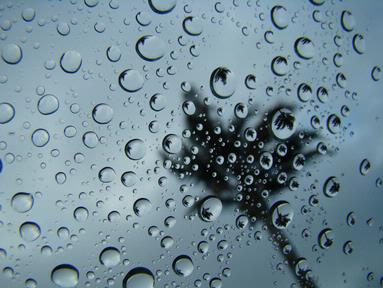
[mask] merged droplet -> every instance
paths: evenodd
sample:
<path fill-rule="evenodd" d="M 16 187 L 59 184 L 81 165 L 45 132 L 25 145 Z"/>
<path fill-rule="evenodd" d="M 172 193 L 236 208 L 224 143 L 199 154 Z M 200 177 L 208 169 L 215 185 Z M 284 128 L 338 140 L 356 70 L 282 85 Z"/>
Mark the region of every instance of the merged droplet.
<path fill-rule="evenodd" d="M 22 49 L 16 44 L 10 43 L 12 44 L 7 44 L 3 46 L 2 51 L 2 58 L 6 63 L 11 64 L 15 64 L 19 63 L 23 56 Z"/>
<path fill-rule="evenodd" d="M 210 79 L 210 87 L 212 92 L 216 97 L 224 99 L 229 97 L 233 95 L 236 89 L 236 87 L 237 83 L 235 74 L 229 69 L 225 67 L 217 67 L 212 73 Z"/>
<path fill-rule="evenodd" d="M 154 288 L 155 281 L 154 277 L 152 273 L 149 269 L 142 267 L 138 267 L 129 271 L 123 280 L 123 288 Z"/>
<path fill-rule="evenodd" d="M 122 89 L 128 92 L 135 92 L 139 90 L 143 87 L 144 83 L 144 78 L 141 74 L 141 73 L 136 70 L 132 69 L 127 69 L 122 72 L 119 76 L 119 84 Z"/>
<path fill-rule="evenodd" d="M 65 288 L 70 288 L 75 287 L 78 285 L 79 281 L 79 272 L 77 268 L 69 264 L 64 264 L 57 266 L 52 270 L 51 275 L 51 279 L 53 283 L 54 283 L 60 287 Z"/>
<path fill-rule="evenodd" d="M 128 158 L 129 158 L 132 160 L 139 160 L 143 158 L 145 156 L 146 152 L 146 147 L 144 141 L 140 139 L 132 139 L 126 144 L 125 148 L 125 152 Z"/>
<path fill-rule="evenodd" d="M 194 265 L 192 260 L 189 256 L 185 255 L 181 255 L 174 259 L 172 266 L 175 273 L 180 276 L 187 277 L 191 275 L 194 269 Z"/>
<path fill-rule="evenodd" d="M 158 60 L 164 56 L 166 48 L 165 44 L 163 40 L 157 36 L 151 35 L 141 37 L 137 42 L 136 45 L 136 50 L 139 56 L 143 59 L 149 61 L 154 61 Z"/>
<path fill-rule="evenodd" d="M 14 118 L 15 114 L 15 110 L 13 106 L 9 103 L 3 102 L 4 103 L 0 103 L 0 124 L 5 124 L 9 122 Z"/>
<path fill-rule="evenodd" d="M 77 72 L 80 68 L 82 63 L 82 57 L 80 53 L 74 50 L 70 50 L 62 54 L 60 61 L 61 68 L 66 72 L 69 73 L 73 73 Z"/>

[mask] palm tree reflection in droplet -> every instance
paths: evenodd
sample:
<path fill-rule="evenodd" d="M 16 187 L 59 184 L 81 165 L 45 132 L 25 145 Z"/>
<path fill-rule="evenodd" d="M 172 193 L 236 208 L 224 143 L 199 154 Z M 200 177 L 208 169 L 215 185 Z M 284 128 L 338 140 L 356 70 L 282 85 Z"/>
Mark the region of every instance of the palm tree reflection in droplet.
<path fill-rule="evenodd" d="M 191 136 L 184 141 L 182 151 L 176 155 L 162 154 L 163 159 L 172 161 L 171 171 L 179 176 L 190 176 L 208 186 L 214 196 L 219 198 L 226 207 L 234 205 L 243 213 L 247 214 L 251 218 L 255 217 L 260 222 L 264 223 L 283 257 L 287 260 L 289 268 L 299 283 L 301 287 L 316 287 L 316 282 L 312 279 L 310 268 L 302 271 L 298 264 L 303 258 L 298 255 L 294 246 L 291 252 L 286 254 L 281 251 L 288 244 L 293 245 L 283 231 L 277 228 L 286 228 L 292 220 L 291 216 L 276 209 L 277 218 L 273 224 L 272 216 L 273 206 L 269 204 L 270 198 L 280 192 L 286 187 L 287 175 L 293 175 L 295 170 L 292 164 L 295 156 L 299 154 L 304 154 L 306 162 L 312 160 L 314 156 L 318 155 L 315 149 L 305 149 L 306 142 L 314 140 L 319 136 L 315 133 L 308 131 L 297 131 L 287 139 L 282 141 L 273 135 L 271 119 L 276 112 L 281 113 L 274 122 L 275 129 L 293 129 L 295 118 L 293 114 L 286 113 L 283 111 L 294 111 L 295 106 L 279 104 L 266 111 L 264 121 L 254 125 L 256 136 L 256 140 L 252 142 L 247 141 L 242 135 L 255 115 L 256 110 L 253 106 L 249 108 L 248 117 L 243 118 L 235 117 L 228 129 L 222 129 L 220 120 L 212 115 L 212 108 L 205 104 L 198 95 L 196 88 L 191 87 L 190 91 L 183 93 L 184 100 L 193 102 L 196 108 L 195 113 L 186 117 L 186 129 L 190 130 Z M 183 163 L 184 157 L 191 157 L 190 151 L 192 147 L 198 147 L 198 153 L 192 156 L 192 161 L 188 164 Z M 255 180 L 247 184 L 243 178 L 252 171 L 257 171 Z M 228 159 L 233 158 L 233 152 L 236 156 L 234 161 L 228 161 L 227 165 L 217 164 L 217 157 Z M 241 191 L 243 196 L 239 202 L 233 194 L 227 191 Z M 270 146 L 280 143 L 285 143 L 278 152 Z M 271 151 L 272 159 L 261 156 L 266 151 Z M 203 210 L 201 217 L 210 216 L 208 211 Z M 260 159 L 261 169 L 258 168 L 254 159 Z M 298 184 L 294 176 L 293 186 L 296 190 Z M 202 201 L 199 201 L 196 208 L 200 211 Z M 267 166 L 271 161 L 272 165 L 263 170 L 262 165 Z M 261 193 L 265 191 L 269 193 Z"/>

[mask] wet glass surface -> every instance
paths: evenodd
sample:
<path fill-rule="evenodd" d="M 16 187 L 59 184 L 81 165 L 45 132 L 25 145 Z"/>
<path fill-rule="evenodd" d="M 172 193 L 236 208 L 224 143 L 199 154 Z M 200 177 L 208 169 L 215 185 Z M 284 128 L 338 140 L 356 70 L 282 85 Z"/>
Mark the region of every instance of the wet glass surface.
<path fill-rule="evenodd" d="M 383 199 L 383 103 L 381 74 L 383 43 L 381 39 L 383 1 L 304 0 L 300 1 L 249 0 L 239 1 L 134 0 L 0 1 L 0 288 L 71 287 L 113 287 L 132 288 L 173 287 L 383 287 L 383 217 L 381 207 Z"/>

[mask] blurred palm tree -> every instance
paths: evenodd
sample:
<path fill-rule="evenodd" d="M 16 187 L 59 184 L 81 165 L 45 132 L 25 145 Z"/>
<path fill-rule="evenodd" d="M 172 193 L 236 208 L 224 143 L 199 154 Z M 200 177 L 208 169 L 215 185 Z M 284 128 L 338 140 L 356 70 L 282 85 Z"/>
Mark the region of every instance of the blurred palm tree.
<path fill-rule="evenodd" d="M 190 91 L 183 93 L 184 101 L 184 108 L 191 111 L 186 118 L 186 129 L 190 132 L 190 136 L 183 143 L 183 147 L 180 153 L 174 155 L 162 153 L 163 159 L 172 161 L 171 170 L 180 177 L 192 177 L 198 181 L 202 181 L 211 191 L 212 195 L 220 199 L 224 208 L 233 206 L 253 220 L 257 219 L 256 223 L 264 223 L 264 227 L 272 237 L 276 246 L 288 264 L 289 268 L 301 287 L 317 287 L 310 269 L 300 263 L 305 262 L 305 258 L 299 256 L 296 248 L 289 240 L 283 229 L 287 227 L 292 220 L 290 215 L 280 211 L 278 203 L 270 204 L 274 195 L 279 194 L 285 190 L 287 185 L 292 191 L 298 189 L 300 183 L 293 175 L 317 154 L 316 149 L 307 148 L 309 143 L 318 138 L 318 134 L 308 131 L 297 131 L 285 140 L 278 139 L 274 134 L 271 128 L 279 130 L 285 129 L 293 130 L 295 118 L 291 112 L 295 110 L 293 106 L 280 104 L 274 106 L 265 113 L 262 121 L 255 122 L 257 111 L 253 105 L 238 104 L 235 109 L 239 115 L 232 120 L 227 127 L 222 127 L 223 123 L 214 113 L 214 107 L 210 106 L 201 99 L 195 87 L 191 87 Z M 202 218 L 208 219 L 212 216 L 212 212 L 200 207 L 206 198 L 198 202 L 194 209 L 198 210 Z M 291 247 L 291 251 L 286 251 L 286 247 Z M 279 116 L 272 118 L 277 111 Z"/>

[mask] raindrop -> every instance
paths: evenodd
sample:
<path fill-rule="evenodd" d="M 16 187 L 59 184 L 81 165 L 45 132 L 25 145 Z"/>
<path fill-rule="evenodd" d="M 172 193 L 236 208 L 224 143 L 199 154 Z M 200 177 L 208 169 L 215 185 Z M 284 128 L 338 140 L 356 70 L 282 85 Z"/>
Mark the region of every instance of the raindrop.
<path fill-rule="evenodd" d="M 13 106 L 9 103 L 3 102 L 4 103 L 0 103 L 0 124 L 5 124 L 9 122 L 14 118 L 15 114 L 15 110 Z"/>
<path fill-rule="evenodd" d="M 245 81 L 245 85 L 248 89 L 252 90 L 256 89 L 256 76 L 254 74 L 250 74 L 246 76 Z"/>
<path fill-rule="evenodd" d="M 182 106 L 183 110 L 185 114 L 190 116 L 194 114 L 196 111 L 196 107 L 194 103 L 195 102 L 193 102 L 189 100 L 188 100 L 184 102 Z"/>
<path fill-rule="evenodd" d="M 360 164 L 359 170 L 362 176 L 363 174 L 363 176 L 367 175 L 371 168 L 371 164 L 369 160 L 367 159 L 363 159 L 361 163 Z"/>
<path fill-rule="evenodd" d="M 126 144 L 125 148 L 125 152 L 128 158 L 132 160 L 139 160 L 143 158 L 145 156 L 146 152 L 146 147 L 144 141 L 140 139 L 132 139 Z"/>
<path fill-rule="evenodd" d="M 42 147 L 46 145 L 49 141 L 50 140 L 50 136 L 47 130 L 41 128 L 34 131 L 31 137 L 32 143 L 37 147 Z"/>
<path fill-rule="evenodd" d="M 54 283 L 60 287 L 65 288 L 71 288 L 76 286 L 79 282 L 79 274 L 78 270 L 74 266 L 67 264 L 63 264 L 58 266 L 57 266 L 53 269 L 51 274 L 51 278 Z"/>
<path fill-rule="evenodd" d="M 162 145 L 165 152 L 169 153 L 170 154 L 177 154 L 181 151 L 182 147 L 182 142 L 179 136 L 178 136 L 174 134 L 168 134 L 168 135 L 164 137 Z"/>
<path fill-rule="evenodd" d="M 199 212 L 199 214 L 203 221 L 210 222 L 217 220 L 221 213 L 223 208 L 222 201 L 218 198 L 213 196 L 209 196 L 207 197 L 206 197 L 201 206 Z"/>
<path fill-rule="evenodd" d="M 303 83 L 298 86 L 297 94 L 300 101 L 305 102 L 306 102 L 311 99 L 312 95 L 312 87 L 305 83 Z"/>
<path fill-rule="evenodd" d="M 106 248 L 100 253 L 99 260 L 101 264 L 107 267 L 113 267 L 119 264 L 121 260 L 121 258 L 120 251 L 117 249 L 113 247 L 109 247 L 107 248 Z"/>
<path fill-rule="evenodd" d="M 341 120 L 336 114 L 332 114 L 328 117 L 327 121 L 327 125 L 328 129 L 332 134 L 336 134 L 340 131 L 341 127 Z"/>
<path fill-rule="evenodd" d="M 16 44 L 12 44 L 7 44 L 3 46 L 2 51 L 2 58 L 6 63 L 11 64 L 15 64 L 19 63 L 22 58 L 23 54 L 21 48 Z"/>
<path fill-rule="evenodd" d="M 324 193 L 326 196 L 331 198 L 337 195 L 340 191 L 340 183 L 337 178 L 333 176 L 327 179 L 324 185 Z"/>
<path fill-rule="evenodd" d="M 350 11 L 345 10 L 345 11 L 342 12 L 341 19 L 341 24 L 344 30 L 348 32 L 352 31 L 354 29 L 356 22 L 354 17 Z"/>
<path fill-rule="evenodd" d="M 114 112 L 112 108 L 107 104 L 103 103 L 102 103 L 95 106 L 92 112 L 92 116 L 95 122 L 96 122 L 99 124 L 106 124 L 110 122 L 112 120 Z"/>
<path fill-rule="evenodd" d="M 172 266 L 175 273 L 180 276 L 187 277 L 191 275 L 194 269 L 194 265 L 191 258 L 189 256 L 185 255 L 181 255 L 174 259 Z"/>
<path fill-rule="evenodd" d="M 150 103 L 149 101 L 150 106 L 153 110 L 158 112 L 162 110 L 166 107 L 166 99 L 162 94 L 158 93 L 155 93 L 150 99 Z"/>
<path fill-rule="evenodd" d="M 276 111 L 272 118 L 272 130 L 275 136 L 280 139 L 286 139 L 290 137 L 295 133 L 297 126 L 297 122 L 295 117 L 292 111 L 286 108 L 281 108 Z"/>
<path fill-rule="evenodd" d="M 78 71 L 79 70 L 82 63 L 82 58 L 80 53 L 76 51 L 72 50 L 70 50 L 62 54 L 60 61 L 61 68 L 66 72 L 69 73 L 74 73 Z"/>
<path fill-rule="evenodd" d="M 133 209 L 136 215 L 139 216 L 143 216 L 147 214 L 151 211 L 152 206 L 151 201 L 145 198 L 141 198 L 137 200 L 136 200 L 133 206 Z"/>
<path fill-rule="evenodd" d="M 274 74 L 278 76 L 282 76 L 286 75 L 289 71 L 288 63 L 286 58 L 281 56 L 277 56 L 272 60 L 271 67 Z"/>
<path fill-rule="evenodd" d="M 285 7 L 278 5 L 276 6 L 274 6 L 271 11 L 271 18 L 274 25 L 279 29 L 285 29 L 288 25 L 289 21 L 289 17 L 287 11 Z"/>
<path fill-rule="evenodd" d="M 28 22 L 32 21 L 35 17 L 35 13 L 36 14 L 34 9 L 32 8 L 25 8 L 22 12 L 22 17 L 24 20 L 24 21 Z"/>
<path fill-rule="evenodd" d="M 30 242 L 34 241 L 39 238 L 41 234 L 41 230 L 38 224 L 33 222 L 25 222 L 20 226 L 19 231 L 20 235 L 22 239 L 28 242 Z"/>
<path fill-rule="evenodd" d="M 286 229 L 292 221 L 294 216 L 294 212 L 292 207 L 289 202 L 285 201 L 278 201 L 278 202 L 274 204 L 271 210 L 272 210 L 272 222 L 275 227 L 279 229 Z"/>
<path fill-rule="evenodd" d="M 237 103 L 234 109 L 234 112 L 235 116 L 241 119 L 243 119 L 247 117 L 248 113 L 248 108 L 246 104 L 242 103 Z"/>
<path fill-rule="evenodd" d="M 28 211 L 32 208 L 34 201 L 34 200 L 33 196 L 29 193 L 23 192 L 21 192 L 14 195 L 11 200 L 11 205 L 14 210 L 20 213 L 24 213 Z"/>
<path fill-rule="evenodd" d="M 91 149 L 96 147 L 99 141 L 97 134 L 94 132 L 90 131 L 85 133 L 84 134 L 82 138 L 83 142 L 86 147 L 91 148 Z"/>
<path fill-rule="evenodd" d="M 135 92 L 139 90 L 143 87 L 144 83 L 144 79 L 142 75 L 137 70 L 131 69 L 127 69 L 122 72 L 119 76 L 119 84 L 122 89 L 128 92 Z"/>
<path fill-rule="evenodd" d="M 331 247 L 334 241 L 334 234 L 331 228 L 326 228 L 319 233 L 318 240 L 320 247 L 324 249 L 327 249 Z"/>
<path fill-rule="evenodd" d="M 126 171 L 128 172 L 123 173 L 121 177 L 121 181 L 123 185 L 127 187 L 131 187 L 135 185 L 138 181 L 138 177 L 135 172 L 131 171 Z"/>
<path fill-rule="evenodd" d="M 168 13 L 174 9 L 177 3 L 177 0 L 149 0 L 149 4 L 152 10 L 157 13 L 162 14 Z"/>
<path fill-rule="evenodd" d="M 236 77 L 234 73 L 229 69 L 225 67 L 217 67 L 212 73 L 210 79 L 210 87 L 212 92 L 216 97 L 224 99 L 229 97 L 233 95 L 236 89 Z"/>
<path fill-rule="evenodd" d="M 137 42 L 136 45 L 136 51 L 142 59 L 149 61 L 153 61 L 158 60 L 164 56 L 166 47 L 164 41 L 160 38 L 156 36 L 150 35 L 149 35 L 141 37 Z"/>
<path fill-rule="evenodd" d="M 86 221 L 89 215 L 89 210 L 84 207 L 79 207 L 74 210 L 74 217 L 78 222 L 82 222 Z"/>
<path fill-rule="evenodd" d="M 57 97 L 53 95 L 47 94 L 39 99 L 38 104 L 38 109 L 40 113 L 44 115 L 48 115 L 53 113 L 57 111 L 59 108 L 59 101 Z"/>
<path fill-rule="evenodd" d="M 365 40 L 363 35 L 359 34 L 356 34 L 353 39 L 353 47 L 355 51 L 359 54 L 363 54 L 365 52 L 366 48 Z"/>
<path fill-rule="evenodd" d="M 193 36 L 197 36 L 201 34 L 203 31 L 203 24 L 200 18 L 198 17 L 189 16 L 185 18 L 183 22 L 183 28 L 186 33 Z"/>
<path fill-rule="evenodd" d="M 371 72 L 371 76 L 374 81 L 379 81 L 381 78 L 381 70 L 380 66 L 377 66 L 373 67 L 373 68 Z"/>
<path fill-rule="evenodd" d="M 114 169 L 110 167 L 104 167 L 104 168 L 100 170 L 98 176 L 100 181 L 104 183 L 108 183 L 113 182 L 116 176 Z"/>
<path fill-rule="evenodd" d="M 115 46 L 109 46 L 106 51 L 107 58 L 112 62 L 116 62 L 120 60 L 121 56 L 121 51 L 119 47 Z"/>
<path fill-rule="evenodd" d="M 295 50 L 298 55 L 299 56 L 304 59 L 310 59 L 314 57 L 315 55 L 315 47 L 313 43 L 309 38 L 305 37 L 302 37 L 297 39 L 294 46 L 295 48 Z"/>
<path fill-rule="evenodd" d="M 155 280 L 153 275 L 151 271 L 146 268 L 142 267 L 138 267 L 129 271 L 127 275 L 124 277 L 123 282 L 123 288 L 154 288 Z"/>

